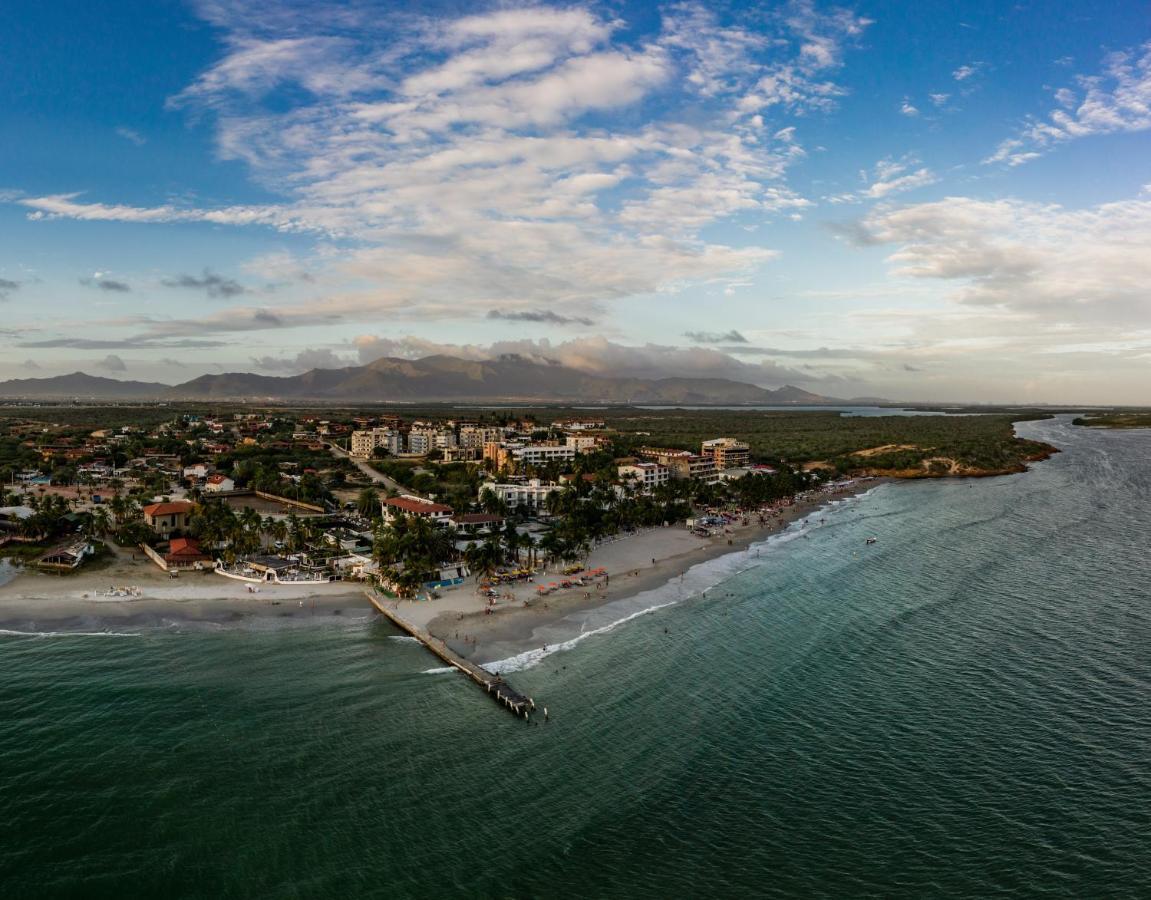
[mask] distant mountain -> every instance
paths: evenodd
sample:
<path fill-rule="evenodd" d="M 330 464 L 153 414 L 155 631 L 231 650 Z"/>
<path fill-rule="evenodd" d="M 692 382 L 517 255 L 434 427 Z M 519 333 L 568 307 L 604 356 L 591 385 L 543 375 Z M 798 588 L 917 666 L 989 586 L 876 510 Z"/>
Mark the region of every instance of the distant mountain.
<path fill-rule="evenodd" d="M 773 390 L 728 379 L 676 377 L 651 379 L 594 375 L 560 365 L 510 355 L 481 362 L 446 356 L 433 356 L 417 360 L 385 358 L 364 366 L 335 369 L 317 369 L 295 376 L 272 376 L 244 373 L 206 375 L 177 386 L 97 377 L 78 372 L 62 376 L 0 382 L 0 396 L 30 399 L 131 399 L 301 401 L 323 401 L 348 403 L 399 402 L 596 402 L 617 404 L 744 405 L 813 405 L 843 403 L 789 385 Z"/>
<path fill-rule="evenodd" d="M 478 362 L 443 355 L 415 360 L 384 358 L 364 366 L 339 369 L 315 369 L 300 375 L 281 377 L 234 373 L 204 376 L 169 389 L 167 396 L 182 399 L 299 399 L 356 402 L 404 401 L 409 402 L 462 401 L 571 402 L 702 404 L 802 404 L 831 402 L 825 398 L 790 386 L 774 390 L 720 378 L 674 378 L 652 379 L 610 377 L 590 374 L 566 367 L 512 356 Z"/>
<path fill-rule="evenodd" d="M 166 384 L 134 381 L 124 381 L 75 372 L 67 375 L 42 378 L 17 379 L 0 382 L 0 396 L 23 399 L 154 399 L 162 396 L 171 388 Z"/>

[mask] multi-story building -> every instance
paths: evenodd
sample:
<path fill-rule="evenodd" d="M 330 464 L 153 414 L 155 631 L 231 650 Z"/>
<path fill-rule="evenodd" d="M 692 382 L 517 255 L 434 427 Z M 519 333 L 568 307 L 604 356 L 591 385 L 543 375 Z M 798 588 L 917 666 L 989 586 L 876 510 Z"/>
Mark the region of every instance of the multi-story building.
<path fill-rule="evenodd" d="M 365 431 L 353 431 L 350 441 L 351 455 L 360 458 L 371 458 L 377 448 L 385 448 L 389 453 L 398 454 L 403 451 L 402 436 L 399 432 L 391 429 L 378 428 Z"/>
<path fill-rule="evenodd" d="M 150 528 L 157 537 L 166 538 L 178 530 L 185 530 L 190 526 L 192 515 L 195 509 L 195 504 L 188 501 L 157 502 L 144 507 L 142 511 L 145 524 Z"/>
<path fill-rule="evenodd" d="M 748 467 L 750 461 L 750 447 L 748 443 L 729 438 L 720 438 L 711 440 L 703 441 L 700 455 L 713 457 L 717 470 Z"/>
<path fill-rule="evenodd" d="M 465 425 L 460 427 L 458 442 L 461 447 L 468 448 L 483 449 L 487 443 L 498 443 L 504 436 L 503 430 L 496 427 L 483 427 L 475 425 Z"/>
<path fill-rule="evenodd" d="M 490 482 L 482 485 L 479 492 L 481 496 L 486 493 L 495 494 L 510 510 L 522 507 L 535 511 L 542 509 L 546 505 L 547 497 L 563 488 L 559 485 L 543 482 L 539 479 L 532 479 L 524 483 L 498 483 Z"/>
<path fill-rule="evenodd" d="M 535 466 L 545 465 L 551 462 L 573 461 L 577 452 L 576 447 L 569 445 L 531 444 L 515 448 L 511 452 L 511 457 L 517 464 Z"/>
<path fill-rule="evenodd" d="M 653 462 L 638 462 L 617 467 L 617 474 L 621 482 L 625 485 L 634 485 L 636 489 L 648 494 L 658 486 L 667 483 L 670 477 L 670 471 L 667 466 Z"/>
<path fill-rule="evenodd" d="M 636 452 L 643 458 L 657 462 L 667 467 L 671 478 L 676 479 L 697 479 L 714 483 L 718 478 L 714 457 L 694 454 L 689 451 L 660 448 L 642 448 Z"/>
<path fill-rule="evenodd" d="M 587 435 L 567 435 L 565 441 L 565 445 L 571 448 L 580 454 L 591 453 L 595 451 L 600 443 L 600 439 L 595 436 Z"/>

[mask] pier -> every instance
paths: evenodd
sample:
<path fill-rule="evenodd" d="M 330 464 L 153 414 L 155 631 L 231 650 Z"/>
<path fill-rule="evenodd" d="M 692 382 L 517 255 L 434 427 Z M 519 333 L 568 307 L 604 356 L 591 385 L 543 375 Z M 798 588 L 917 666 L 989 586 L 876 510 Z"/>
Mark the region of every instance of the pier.
<path fill-rule="evenodd" d="M 527 720 L 535 709 L 535 701 L 514 689 L 500 676 L 460 656 L 443 641 L 406 621 L 394 610 L 374 591 L 368 590 L 367 594 L 374 608 L 402 631 L 421 642 L 426 648 L 447 664 L 461 672 L 483 689 L 487 694 L 514 714 Z"/>

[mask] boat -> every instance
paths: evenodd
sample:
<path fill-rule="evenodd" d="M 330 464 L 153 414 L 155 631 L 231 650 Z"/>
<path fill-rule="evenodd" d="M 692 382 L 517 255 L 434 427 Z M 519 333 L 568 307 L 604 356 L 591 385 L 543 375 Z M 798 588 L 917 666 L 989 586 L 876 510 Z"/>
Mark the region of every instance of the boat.
<path fill-rule="evenodd" d="M 872 537 L 870 537 L 866 539 L 866 543 L 867 545 L 871 545 L 877 543 L 878 538 Z"/>

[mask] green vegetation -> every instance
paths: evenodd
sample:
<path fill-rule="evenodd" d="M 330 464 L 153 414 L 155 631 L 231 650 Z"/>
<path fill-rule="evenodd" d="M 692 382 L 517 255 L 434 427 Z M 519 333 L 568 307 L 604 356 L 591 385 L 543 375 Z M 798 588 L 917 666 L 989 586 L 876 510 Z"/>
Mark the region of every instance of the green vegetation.
<path fill-rule="evenodd" d="M 1123 429 L 1136 428 L 1151 428 L 1151 412 L 1137 412 L 1125 413 L 1113 412 L 1111 413 L 1084 416 L 1075 419 L 1072 423 L 1079 426 Z"/>
<path fill-rule="evenodd" d="M 1046 444 L 1015 438 L 1012 423 L 1024 419 L 1046 418 L 1045 414 L 1013 415 L 845 417 L 835 412 L 720 411 L 710 410 L 663 410 L 610 418 L 611 427 L 644 434 L 623 434 L 616 440 L 619 453 L 644 444 L 698 450 L 701 441 L 721 434 L 749 442 L 754 460 L 762 462 L 825 463 L 842 472 L 864 469 L 902 472 L 919 469 L 923 474 L 945 474 L 952 471 L 952 461 L 962 473 L 1019 471 L 1027 460 L 1051 453 Z"/>

